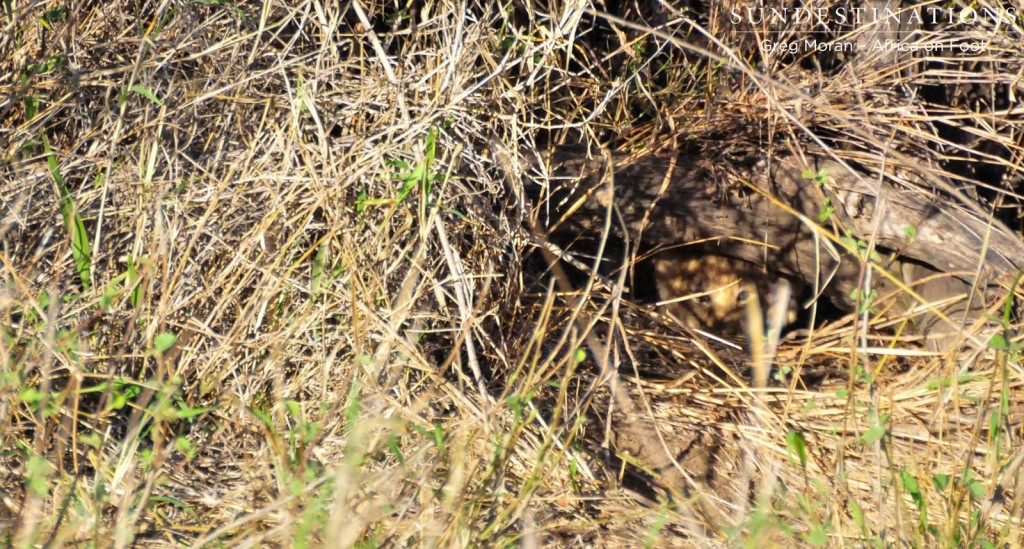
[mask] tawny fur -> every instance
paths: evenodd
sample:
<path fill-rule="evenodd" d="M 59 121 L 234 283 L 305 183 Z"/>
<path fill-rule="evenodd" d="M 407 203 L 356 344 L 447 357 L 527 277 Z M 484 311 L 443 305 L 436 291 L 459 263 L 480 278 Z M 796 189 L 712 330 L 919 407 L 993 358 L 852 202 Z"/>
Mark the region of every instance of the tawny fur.
<path fill-rule="evenodd" d="M 777 279 L 750 262 L 716 255 L 689 255 L 666 253 L 654 259 L 654 266 L 657 289 L 661 302 L 673 301 L 663 305 L 662 310 L 690 327 L 726 334 L 743 334 L 747 315 L 746 300 L 750 298 L 751 288 L 756 288 L 762 310 L 766 316 L 773 292 L 773 284 Z M 800 288 L 794 284 L 793 295 L 788 306 L 786 322 L 791 324 L 797 317 L 797 296 Z"/>

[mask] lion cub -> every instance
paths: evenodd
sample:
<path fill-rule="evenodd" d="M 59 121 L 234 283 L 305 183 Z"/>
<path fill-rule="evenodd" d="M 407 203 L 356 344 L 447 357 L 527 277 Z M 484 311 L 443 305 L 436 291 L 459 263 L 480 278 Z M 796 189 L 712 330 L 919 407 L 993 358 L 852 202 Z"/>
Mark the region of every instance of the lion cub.
<path fill-rule="evenodd" d="M 754 264 L 743 260 L 714 255 L 690 255 L 666 253 L 655 258 L 653 263 L 658 294 L 662 304 L 662 311 L 671 315 L 688 326 L 723 334 L 743 334 L 747 313 L 746 302 L 750 297 L 748 289 L 752 284 L 760 297 L 763 314 L 767 317 L 773 294 L 773 285 L 777 277 L 768 274 Z M 785 319 L 787 326 L 796 320 L 798 311 L 798 298 L 803 286 L 791 281 L 793 288 Z"/>

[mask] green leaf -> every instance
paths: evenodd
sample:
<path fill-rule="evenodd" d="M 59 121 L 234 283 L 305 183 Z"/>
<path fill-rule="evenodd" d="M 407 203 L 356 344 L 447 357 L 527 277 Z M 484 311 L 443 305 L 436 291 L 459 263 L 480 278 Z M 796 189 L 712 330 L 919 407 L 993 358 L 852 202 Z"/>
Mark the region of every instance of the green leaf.
<path fill-rule="evenodd" d="M 787 434 L 787 447 L 791 459 L 795 456 L 798 460 L 802 468 L 806 468 L 807 457 L 806 448 L 806 441 L 802 433 L 796 430 L 790 430 Z"/>
<path fill-rule="evenodd" d="M 970 491 L 971 497 L 975 500 L 982 500 L 985 498 L 986 492 L 984 485 L 980 481 L 974 480 L 969 480 L 967 483 L 968 490 Z"/>
<path fill-rule="evenodd" d="M 399 440 L 397 436 L 389 436 L 387 439 L 387 445 L 390 451 L 395 457 L 398 460 L 399 464 L 404 464 L 404 456 L 400 448 L 399 444 Z"/>
<path fill-rule="evenodd" d="M 24 98 L 25 112 L 25 121 L 29 121 L 33 119 L 38 112 L 40 103 L 39 99 L 33 96 L 28 96 Z"/>
<path fill-rule="evenodd" d="M 170 332 L 162 332 L 155 337 L 153 341 L 153 350 L 156 354 L 161 355 L 173 346 L 177 340 L 177 335 Z"/>
<path fill-rule="evenodd" d="M 214 407 L 183 407 L 176 410 L 175 415 L 177 419 L 190 420 L 198 416 L 213 410 L 216 408 Z"/>
<path fill-rule="evenodd" d="M 866 532 L 867 530 L 866 523 L 862 508 L 860 506 L 853 498 L 848 500 L 848 508 L 855 523 L 862 532 Z"/>
<path fill-rule="evenodd" d="M 865 444 L 870 444 L 875 442 L 881 439 L 885 435 L 886 431 L 884 427 L 872 427 L 866 432 L 862 438 L 862 442 Z"/>
<path fill-rule="evenodd" d="M 351 426 L 355 425 L 360 415 L 362 402 L 361 388 L 358 383 L 353 383 L 350 388 L 347 396 L 344 414 L 348 425 Z"/>
<path fill-rule="evenodd" d="M 443 428 L 440 424 L 434 424 L 432 431 L 424 427 L 414 423 L 410 423 L 409 428 L 432 441 L 440 453 L 444 453 L 446 444 Z"/>
<path fill-rule="evenodd" d="M 125 407 L 128 402 L 128 398 L 122 393 L 118 392 L 112 394 L 112 399 L 106 411 L 119 410 Z"/>
<path fill-rule="evenodd" d="M 827 525 L 821 524 L 815 526 L 808 535 L 807 540 L 812 546 L 819 547 L 825 546 L 828 542 L 828 536 Z"/>
<path fill-rule="evenodd" d="M 52 467 L 46 459 L 34 453 L 29 458 L 26 468 L 26 485 L 30 493 L 38 497 L 45 497 L 48 492 L 48 478 L 52 472 Z"/>
<path fill-rule="evenodd" d="M 940 492 L 945 491 L 948 486 L 950 482 L 950 475 L 946 474 L 936 474 L 932 476 L 932 483 L 936 490 Z"/>
<path fill-rule="evenodd" d="M 1006 351 L 1010 350 L 1010 343 L 1003 334 L 996 334 L 991 337 L 987 343 L 988 346 L 993 349 L 999 351 Z"/>
<path fill-rule="evenodd" d="M 437 130 L 433 129 L 426 135 L 424 159 L 413 166 L 401 160 L 388 159 L 385 163 L 390 167 L 401 170 L 395 172 L 392 177 L 403 182 L 396 197 L 396 203 L 402 203 L 419 184 L 424 198 L 429 197 L 434 180 L 443 180 L 443 175 L 433 173 L 432 166 L 436 156 L 436 146 Z"/>
<path fill-rule="evenodd" d="M 831 200 L 828 196 L 824 198 L 822 209 L 819 214 L 819 221 L 823 223 L 828 221 L 834 215 L 835 209 L 831 202 Z"/>
<path fill-rule="evenodd" d="M 511 395 L 506 398 L 506 403 L 514 412 L 515 417 L 517 418 L 521 417 L 523 412 L 524 404 L 523 400 L 519 397 L 515 395 Z"/>
<path fill-rule="evenodd" d="M 161 100 L 156 97 L 149 89 L 141 85 L 134 85 L 129 88 L 129 90 L 138 93 L 142 95 L 148 99 L 154 104 L 158 106 L 162 104 Z"/>
<path fill-rule="evenodd" d="M 882 439 L 887 433 L 887 429 L 885 426 L 888 420 L 889 415 L 885 415 L 880 418 L 878 424 L 869 428 L 861 438 L 861 442 L 864 444 L 872 444 Z"/>
<path fill-rule="evenodd" d="M 260 422 L 270 431 L 273 427 L 273 422 L 269 414 L 257 408 L 253 407 L 249 407 L 249 411 L 260 420 Z"/>
<path fill-rule="evenodd" d="M 166 503 L 174 506 L 189 514 L 194 519 L 198 520 L 199 516 L 193 508 L 189 505 L 180 500 L 167 496 L 152 496 L 150 500 L 157 503 Z"/>
<path fill-rule="evenodd" d="M 187 438 L 183 436 L 180 436 L 175 439 L 175 446 L 178 451 L 186 456 L 190 459 L 196 456 L 197 450 L 192 442 Z"/>
<path fill-rule="evenodd" d="M 1005 331 L 1009 327 L 1015 306 L 1015 298 L 1016 290 L 1024 279 L 1024 271 L 1018 272 L 1013 284 L 1009 289 L 1007 299 L 1004 305 L 1002 324 Z"/>
<path fill-rule="evenodd" d="M 47 137 L 44 133 L 41 137 L 49 169 L 57 186 L 60 196 L 59 209 L 65 223 L 71 246 L 72 256 L 84 290 L 88 290 L 91 285 L 91 260 L 92 250 L 89 236 L 74 200 L 65 184 Z"/>
<path fill-rule="evenodd" d="M 45 396 L 44 393 L 33 386 L 25 386 L 19 392 L 18 397 L 20 401 L 26 404 L 34 405 L 42 401 Z"/>
<path fill-rule="evenodd" d="M 118 285 L 127 277 L 127 273 L 123 273 L 110 281 L 107 285 L 102 296 L 101 295 L 99 303 L 101 309 L 105 310 L 109 309 L 114 300 L 119 294 Z"/>
<path fill-rule="evenodd" d="M 357 214 L 361 214 L 365 211 L 367 204 L 368 198 L 367 194 L 365 190 L 361 190 L 357 197 L 356 202 L 356 210 Z"/>
<path fill-rule="evenodd" d="M 292 399 L 286 399 L 284 403 L 286 411 L 290 417 L 298 419 L 301 418 L 301 405 L 299 402 Z"/>
<path fill-rule="evenodd" d="M 134 309 L 137 308 L 141 297 L 142 287 L 138 282 L 139 281 L 139 277 L 134 258 L 130 255 L 127 259 L 127 267 L 125 283 L 126 288 L 130 290 L 130 301 Z"/>
<path fill-rule="evenodd" d="M 417 181 L 416 177 L 410 177 L 405 179 L 403 184 L 398 193 L 396 198 L 396 202 L 401 203 L 406 199 L 411 192 L 416 187 Z M 415 175 L 423 165 L 418 165 L 416 170 L 412 173 Z"/>
<path fill-rule="evenodd" d="M 989 419 L 989 440 L 995 440 L 999 436 L 1001 431 L 1000 427 L 1003 419 L 1002 414 L 1002 410 L 994 410 Z"/>
<path fill-rule="evenodd" d="M 62 5 L 57 5 L 57 6 L 43 13 L 42 20 L 50 23 L 54 23 L 66 19 L 68 15 L 68 10 L 66 6 Z"/>
<path fill-rule="evenodd" d="M 326 258 L 328 246 L 326 240 L 319 246 L 313 261 L 311 272 L 311 290 L 312 298 L 314 302 L 321 291 L 323 281 L 324 265 Z"/>
<path fill-rule="evenodd" d="M 51 299 L 49 294 L 44 288 L 40 293 L 37 299 L 38 305 L 40 309 L 45 311 L 49 307 Z"/>
<path fill-rule="evenodd" d="M 926 505 L 925 501 L 918 482 L 914 476 L 905 469 L 900 471 L 900 478 L 904 488 L 911 496 L 917 508 L 923 511 Z"/>
<path fill-rule="evenodd" d="M 859 287 L 852 290 L 850 296 L 855 301 L 860 301 L 857 313 L 860 314 L 870 311 L 874 302 L 878 296 L 877 290 L 873 289 L 866 293 Z"/>
<path fill-rule="evenodd" d="M 430 196 L 432 188 L 432 183 L 437 176 L 432 173 L 433 164 L 436 157 L 436 139 L 438 133 L 436 129 L 432 129 L 427 135 L 425 156 L 426 158 L 424 165 L 424 173 L 422 179 L 422 188 L 424 199 Z"/>
<path fill-rule="evenodd" d="M 909 242 L 913 242 L 917 235 L 917 231 L 916 227 L 908 225 L 908 226 L 904 227 L 903 232 L 907 237 Z"/>
<path fill-rule="evenodd" d="M 816 171 L 810 169 L 806 169 L 802 171 L 801 176 L 804 179 L 812 179 L 816 184 L 821 185 L 825 184 L 827 181 L 828 171 L 825 169 L 823 169 Z"/>
<path fill-rule="evenodd" d="M 95 449 L 99 449 L 102 443 L 102 438 L 98 433 L 94 432 L 89 432 L 80 434 L 78 440 L 82 443 L 87 445 Z"/>

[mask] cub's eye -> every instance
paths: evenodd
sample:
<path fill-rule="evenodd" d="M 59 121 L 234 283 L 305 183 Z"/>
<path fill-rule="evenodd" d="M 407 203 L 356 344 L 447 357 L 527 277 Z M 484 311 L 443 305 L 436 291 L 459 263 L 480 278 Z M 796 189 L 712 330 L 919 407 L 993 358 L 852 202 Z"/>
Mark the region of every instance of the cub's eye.
<path fill-rule="evenodd" d="M 750 296 L 750 293 L 746 290 L 740 290 L 737 295 L 737 301 L 740 303 L 745 303 Z"/>
<path fill-rule="evenodd" d="M 703 295 L 696 298 L 695 299 L 697 303 L 703 305 L 707 305 L 711 303 L 711 296 L 707 295 Z"/>

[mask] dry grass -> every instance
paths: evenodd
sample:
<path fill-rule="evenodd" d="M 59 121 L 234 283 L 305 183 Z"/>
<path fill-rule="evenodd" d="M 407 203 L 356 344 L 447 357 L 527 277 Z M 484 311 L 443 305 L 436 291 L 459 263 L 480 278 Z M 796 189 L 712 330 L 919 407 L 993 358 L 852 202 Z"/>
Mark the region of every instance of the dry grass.
<path fill-rule="evenodd" d="M 600 14 L 602 3 L 522 3 L 456 2 L 251 3 L 227 1 L 5 3 L 0 20 L 0 462 L 0 540 L 20 546 L 45 545 L 591 545 L 1018 545 L 1021 541 L 1022 384 L 1019 346 L 946 356 L 928 355 L 886 315 L 855 315 L 781 344 L 773 360 L 806 376 L 751 389 L 746 354 L 687 333 L 621 293 L 624 278 L 574 287 L 538 262 L 520 188 L 543 182 L 527 167 L 538 143 L 610 144 L 638 155 L 678 149 L 726 159 L 824 146 L 841 158 L 913 169 L 924 180 L 919 190 L 973 195 L 1011 221 L 1019 212 L 1021 26 L 946 28 L 935 36 L 989 41 L 987 53 L 966 61 L 869 65 L 860 73 L 760 54 L 751 38 L 717 11 L 698 21 L 715 39 L 692 27 L 686 14 L 652 2 L 645 13 L 626 2 L 616 16 Z M 811 29 L 795 24 L 785 32 L 806 37 Z"/>

